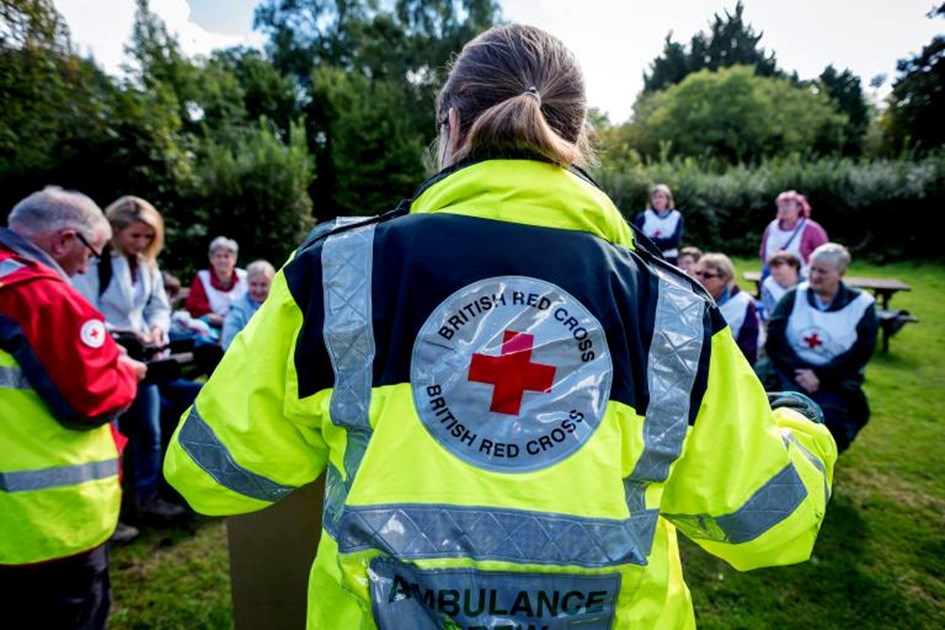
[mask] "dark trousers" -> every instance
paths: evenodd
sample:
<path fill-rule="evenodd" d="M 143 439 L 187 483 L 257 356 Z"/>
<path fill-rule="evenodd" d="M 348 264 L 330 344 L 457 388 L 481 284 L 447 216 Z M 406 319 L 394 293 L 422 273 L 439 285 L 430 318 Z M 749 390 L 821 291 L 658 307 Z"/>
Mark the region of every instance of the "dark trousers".
<path fill-rule="evenodd" d="M 870 413 L 868 401 L 859 383 L 852 379 L 829 385 L 822 385 L 818 392 L 810 393 L 798 386 L 791 376 L 777 370 L 769 361 L 758 363 L 755 369 L 767 391 L 797 391 L 806 395 L 820 405 L 824 415 L 824 423 L 834 438 L 839 452 L 847 450 L 860 430 L 868 423 Z"/>
<path fill-rule="evenodd" d="M 11 630 L 39 628 L 61 630 L 102 630 L 106 628 L 110 602 L 110 588 L 106 548 L 102 545 L 88 552 L 69 557 L 31 565 L 0 565 L 0 613 L 3 617 L 0 625 Z"/>

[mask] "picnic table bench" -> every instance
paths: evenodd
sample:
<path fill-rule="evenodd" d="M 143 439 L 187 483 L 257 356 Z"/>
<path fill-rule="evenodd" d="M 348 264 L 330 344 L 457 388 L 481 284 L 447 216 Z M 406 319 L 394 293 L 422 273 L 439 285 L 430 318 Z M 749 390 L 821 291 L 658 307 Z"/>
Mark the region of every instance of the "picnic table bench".
<path fill-rule="evenodd" d="M 911 286 L 897 279 L 845 276 L 842 281 L 849 286 L 872 291 L 880 305 L 876 312 L 879 325 L 882 332 L 882 347 L 884 353 L 888 352 L 889 344 L 889 339 L 893 336 L 908 323 L 918 323 L 918 319 L 905 310 L 894 310 L 889 308 L 889 302 L 894 295 L 901 291 L 912 291 Z M 753 271 L 746 271 L 742 274 L 746 281 L 755 283 L 755 295 L 760 297 L 761 273 Z"/>

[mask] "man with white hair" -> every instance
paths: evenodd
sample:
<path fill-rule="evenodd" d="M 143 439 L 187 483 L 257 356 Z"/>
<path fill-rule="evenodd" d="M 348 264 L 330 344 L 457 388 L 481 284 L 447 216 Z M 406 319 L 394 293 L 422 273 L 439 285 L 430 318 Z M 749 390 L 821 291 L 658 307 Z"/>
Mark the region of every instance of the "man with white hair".
<path fill-rule="evenodd" d="M 147 366 L 128 358 L 105 331 L 104 318 L 71 286 L 70 277 L 86 270 L 90 256 L 98 256 L 112 231 L 100 208 L 86 195 L 50 187 L 22 199 L 9 214 L 8 227 L 0 229 L 0 444 L 0 599 L 8 627 L 105 628 L 109 606 L 109 585 L 105 544 L 116 528 L 121 497 L 119 478 L 119 435 L 112 430 L 112 423 L 131 403 Z"/>

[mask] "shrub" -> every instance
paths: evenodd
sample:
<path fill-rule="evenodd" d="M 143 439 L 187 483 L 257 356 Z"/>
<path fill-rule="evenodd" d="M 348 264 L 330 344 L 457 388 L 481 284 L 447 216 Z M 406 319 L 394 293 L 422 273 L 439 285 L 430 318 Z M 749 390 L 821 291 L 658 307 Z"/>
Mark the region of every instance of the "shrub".
<path fill-rule="evenodd" d="M 753 167 L 742 165 L 728 166 L 712 160 L 677 159 L 648 163 L 633 161 L 621 165 L 607 160 L 593 175 L 629 220 L 644 209 L 650 186 L 665 182 L 672 190 L 678 207 L 686 219 L 685 242 L 709 250 L 723 251 L 738 255 L 751 255 L 757 252 L 762 232 L 775 215 L 774 199 L 782 190 L 794 189 L 806 195 L 813 209 L 812 218 L 824 226 L 832 240 L 846 244 L 859 256 L 866 256 L 878 262 L 903 258 L 941 258 L 937 234 L 928 227 L 929 221 L 945 207 L 945 151 L 919 160 L 891 160 L 857 161 L 846 158 L 825 158 L 812 161 L 796 156 L 767 160 Z"/>

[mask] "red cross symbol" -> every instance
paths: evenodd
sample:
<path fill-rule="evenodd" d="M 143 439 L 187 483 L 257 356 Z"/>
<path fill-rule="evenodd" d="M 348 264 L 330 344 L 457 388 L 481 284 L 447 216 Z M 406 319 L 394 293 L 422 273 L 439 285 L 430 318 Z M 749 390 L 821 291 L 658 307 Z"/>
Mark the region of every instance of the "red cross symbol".
<path fill-rule="evenodd" d="M 808 336 L 803 338 L 804 342 L 808 345 L 809 348 L 813 349 L 819 346 L 823 345 L 823 341 L 819 337 L 816 332 Z"/>
<path fill-rule="evenodd" d="M 486 383 L 494 385 L 490 411 L 518 416 L 525 391 L 537 391 L 546 393 L 551 391 L 556 368 L 552 366 L 530 362 L 534 341 L 534 335 L 505 330 L 500 356 L 491 356 L 477 353 L 473 354 L 468 377 L 470 381 Z"/>

